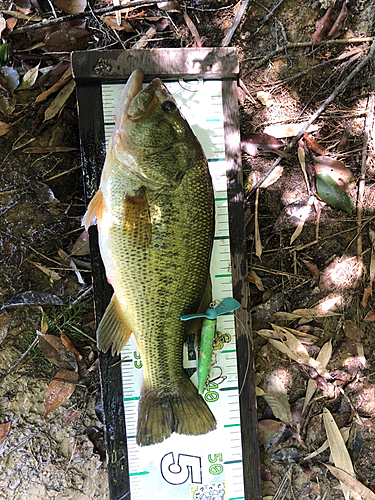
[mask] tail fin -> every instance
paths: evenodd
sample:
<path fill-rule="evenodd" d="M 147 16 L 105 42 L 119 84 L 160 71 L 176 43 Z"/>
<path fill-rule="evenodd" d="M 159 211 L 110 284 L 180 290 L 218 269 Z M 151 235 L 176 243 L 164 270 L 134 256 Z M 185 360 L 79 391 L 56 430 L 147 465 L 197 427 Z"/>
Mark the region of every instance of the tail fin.
<path fill-rule="evenodd" d="M 216 428 L 216 420 L 202 397 L 198 394 L 197 390 L 187 376 L 186 376 L 176 388 L 167 392 L 162 389 L 159 390 L 149 389 L 144 380 L 139 403 L 138 417 L 137 444 L 144 446 L 161 442 L 168 437 L 174 432 L 181 434 L 192 435 L 197 435 L 204 434 Z"/>

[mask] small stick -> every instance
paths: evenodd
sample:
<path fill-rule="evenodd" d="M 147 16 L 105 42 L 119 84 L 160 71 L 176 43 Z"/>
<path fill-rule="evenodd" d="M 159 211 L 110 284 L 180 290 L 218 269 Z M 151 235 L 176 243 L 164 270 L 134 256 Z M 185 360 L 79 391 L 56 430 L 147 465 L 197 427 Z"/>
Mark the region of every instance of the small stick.
<path fill-rule="evenodd" d="M 257 29 L 247 40 L 247 42 L 248 42 L 254 38 L 259 32 L 267 22 L 269 19 L 280 5 L 282 4 L 284 0 L 279 0 L 279 1 L 269 12 L 263 19 L 260 23 Z"/>
<path fill-rule="evenodd" d="M 374 41 L 368 53 L 364 59 L 362 59 L 349 75 L 338 85 L 334 91 L 324 102 L 305 124 L 295 137 L 292 140 L 288 147 L 283 151 L 286 153 L 290 152 L 291 150 L 313 122 L 320 116 L 325 109 L 347 85 L 353 78 L 368 62 L 375 55 L 375 41 Z M 282 157 L 276 158 L 276 160 L 267 171 L 252 188 L 246 198 L 245 203 L 249 200 L 254 191 L 261 185 L 281 161 Z"/>
<path fill-rule="evenodd" d="M 374 102 L 375 80 L 375 76 L 373 73 L 371 80 L 371 86 L 370 88 L 371 92 L 368 101 L 368 108 L 365 121 L 365 126 L 362 150 L 361 173 L 358 188 L 357 213 L 357 257 L 359 261 L 362 261 L 362 227 L 363 205 L 363 201 L 365 184 L 366 170 L 369 159 L 368 152 L 368 142 L 374 139 L 372 131 L 373 130 L 374 116 Z"/>
<path fill-rule="evenodd" d="M 80 13 L 68 15 L 34 24 L 35 25 L 24 26 L 17 29 L 13 31 L 13 35 L 14 34 L 20 33 L 51 26 L 67 21 L 84 18 L 85 17 L 90 16 L 91 13 L 97 15 L 102 15 L 118 11 L 124 9 L 124 5 L 112 6 L 114 5 L 90 11 L 85 11 Z M 126 8 L 136 7 L 140 6 L 156 4 L 161 0 L 133 0 L 126 5 Z"/>
<path fill-rule="evenodd" d="M 251 0 L 243 0 L 243 2 L 236 15 L 231 27 L 228 32 L 224 38 L 222 42 L 222 46 L 225 47 L 229 45 L 236 30 L 241 21 L 241 20 L 245 13 L 248 7 L 249 1 Z"/>
<path fill-rule="evenodd" d="M 12 372 L 22 361 L 35 346 L 37 345 L 38 341 L 38 336 L 37 336 L 27 349 L 20 357 L 17 361 L 4 372 L 0 375 L 0 380 L 2 380 Z"/>
<path fill-rule="evenodd" d="M 253 71 L 261 66 L 271 58 L 275 55 L 288 49 L 309 47 L 313 45 L 312 40 L 307 42 L 290 42 L 270 52 L 261 59 L 254 65 L 250 69 L 249 71 Z M 332 40 L 327 40 L 318 45 L 321 47 L 325 45 L 338 44 L 362 43 L 375 41 L 375 37 L 364 37 L 362 38 L 336 39 Z M 241 63 L 246 62 L 255 58 L 246 58 L 241 61 Z"/>

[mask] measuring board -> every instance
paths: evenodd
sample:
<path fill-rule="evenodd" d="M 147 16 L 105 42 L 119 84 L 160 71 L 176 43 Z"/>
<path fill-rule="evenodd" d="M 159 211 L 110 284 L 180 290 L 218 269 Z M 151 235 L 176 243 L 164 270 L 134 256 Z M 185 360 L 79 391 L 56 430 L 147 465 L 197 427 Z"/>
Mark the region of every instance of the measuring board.
<path fill-rule="evenodd" d="M 201 436 L 187 436 L 174 434 L 162 443 L 140 448 L 135 441 L 137 422 L 137 410 L 142 380 L 142 364 L 133 335 L 122 352 L 121 374 L 122 386 L 122 397 L 124 402 L 126 427 L 121 444 L 127 448 L 127 463 L 122 466 L 123 473 L 129 476 L 130 496 L 133 500 L 152 498 L 156 495 L 159 500 L 205 499 L 226 500 L 254 499 L 261 498 L 259 472 L 249 469 L 249 461 L 257 464 L 257 441 L 242 450 L 249 441 L 248 436 L 256 437 L 256 431 L 248 432 L 249 424 L 254 425 L 254 407 L 250 404 L 250 414 L 240 401 L 239 390 L 249 390 L 249 378 L 243 375 L 252 374 L 250 343 L 248 337 L 244 343 L 246 367 L 242 364 L 242 381 L 238 382 L 236 351 L 239 343 L 238 329 L 245 330 L 246 321 L 237 323 L 233 316 L 218 316 L 218 330 L 221 336 L 214 354 L 214 364 L 211 371 L 210 381 L 203 396 L 217 420 L 217 430 Z M 191 74 L 185 75 L 189 57 L 184 57 L 184 70 L 180 71 L 184 78 L 168 73 L 164 75 L 156 70 L 149 75 L 142 62 L 132 61 L 133 69 L 127 63 L 126 76 L 136 67 L 144 69 L 146 82 L 159 74 L 176 101 L 178 106 L 196 134 L 205 152 L 213 182 L 215 201 L 215 232 L 211 266 L 211 275 L 214 301 L 218 302 L 227 297 L 233 296 L 234 285 L 239 281 L 233 277 L 233 260 L 235 252 L 231 251 L 233 240 L 230 219 L 231 192 L 227 185 L 227 175 L 232 159 L 228 151 L 228 114 L 225 109 L 225 102 L 228 98 L 228 86 L 221 79 L 221 75 L 214 71 L 202 74 L 196 70 Z M 106 145 L 113 131 L 117 103 L 126 79 L 114 81 L 109 77 L 98 79 L 93 70 L 93 80 L 89 84 L 91 91 L 93 83 L 101 99 L 101 138 Z M 197 385 L 197 346 L 191 342 L 184 345 L 184 364 L 194 384 Z M 83 94 L 80 79 L 83 75 L 82 61 L 78 64 L 73 53 L 73 70 L 77 83 L 80 123 L 82 114 L 81 103 Z M 212 48 L 204 51 L 176 49 L 180 53 L 208 58 L 207 51 L 212 56 Z M 96 170 L 86 184 L 89 189 L 97 190 L 99 177 Z M 86 155 L 90 150 L 90 145 L 82 143 L 82 129 L 81 142 L 83 161 L 90 164 Z M 119 489 L 111 488 L 116 491 L 110 498 L 130 498 L 127 491 L 121 497 Z M 106 68 L 102 57 L 97 59 L 92 68 Z M 108 362 L 101 374 L 103 393 L 106 385 L 104 377 L 108 372 Z M 237 294 L 236 299 L 244 306 L 244 297 Z M 123 51 L 148 54 L 156 51 Z M 97 156 L 103 156 L 105 151 L 101 149 Z M 239 191 L 236 185 L 236 194 L 238 202 Z M 243 238 L 240 247 L 236 250 L 243 250 Z M 238 262 L 238 267 L 243 268 L 243 262 Z M 249 460 L 248 453 L 256 456 Z M 247 337 L 244 330 L 240 336 Z"/>

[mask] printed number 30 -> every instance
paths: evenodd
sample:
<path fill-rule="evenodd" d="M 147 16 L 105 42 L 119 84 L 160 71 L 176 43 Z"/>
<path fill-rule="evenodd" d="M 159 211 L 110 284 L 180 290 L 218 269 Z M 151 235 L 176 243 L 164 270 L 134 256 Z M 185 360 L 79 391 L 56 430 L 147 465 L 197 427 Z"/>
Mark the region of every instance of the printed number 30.
<path fill-rule="evenodd" d="M 175 461 L 174 452 L 167 453 L 162 459 L 160 466 L 162 475 L 165 481 L 174 485 L 179 485 L 185 483 L 191 475 L 191 482 L 202 484 L 201 462 L 201 458 L 197 456 L 178 454 L 177 464 Z"/>

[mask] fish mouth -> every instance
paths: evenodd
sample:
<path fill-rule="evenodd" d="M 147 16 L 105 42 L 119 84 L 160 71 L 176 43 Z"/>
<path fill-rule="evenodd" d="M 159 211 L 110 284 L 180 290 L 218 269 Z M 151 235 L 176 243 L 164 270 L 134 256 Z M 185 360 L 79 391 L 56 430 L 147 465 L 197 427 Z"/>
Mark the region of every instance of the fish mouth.
<path fill-rule="evenodd" d="M 118 111 L 116 115 L 115 128 L 116 131 L 120 131 L 122 122 L 124 117 L 128 115 L 128 111 L 131 104 L 134 99 L 138 93 L 142 90 L 142 86 L 143 78 L 144 74 L 142 70 L 136 69 L 130 76 L 122 92 L 118 106 Z"/>

